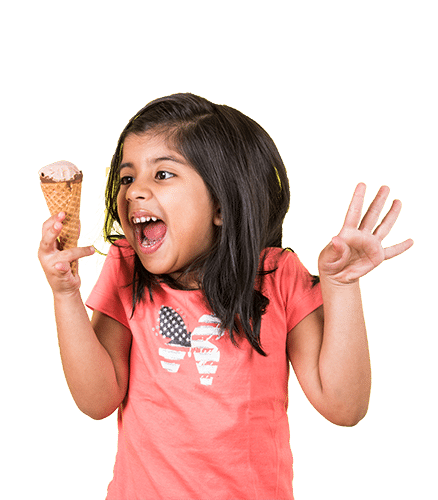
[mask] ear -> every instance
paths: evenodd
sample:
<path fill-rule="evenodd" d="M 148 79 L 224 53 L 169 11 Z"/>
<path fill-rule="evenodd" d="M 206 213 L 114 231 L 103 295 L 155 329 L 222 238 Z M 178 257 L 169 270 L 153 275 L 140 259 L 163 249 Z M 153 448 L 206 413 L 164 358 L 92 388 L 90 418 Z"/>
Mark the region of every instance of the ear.
<path fill-rule="evenodd" d="M 218 226 L 222 226 L 223 225 L 223 221 L 221 212 L 221 208 L 218 206 L 217 205 L 213 219 L 213 221 L 214 225 Z"/>

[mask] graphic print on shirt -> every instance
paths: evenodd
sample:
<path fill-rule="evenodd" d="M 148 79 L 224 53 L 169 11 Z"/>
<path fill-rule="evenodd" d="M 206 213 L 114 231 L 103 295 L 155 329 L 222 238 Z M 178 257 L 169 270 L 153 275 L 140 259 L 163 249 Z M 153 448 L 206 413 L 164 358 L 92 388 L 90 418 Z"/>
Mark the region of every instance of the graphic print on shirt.
<path fill-rule="evenodd" d="M 220 351 L 217 346 L 210 342 L 211 338 L 215 336 L 219 339 L 224 332 L 220 325 L 219 319 L 211 315 L 204 315 L 197 321 L 204 324 L 196 327 L 192 333 L 188 331 L 183 319 L 177 311 L 167 306 L 161 306 L 159 314 L 159 322 L 158 322 L 160 334 L 165 338 L 171 339 L 166 348 L 159 348 L 159 354 L 161 358 L 161 364 L 164 369 L 171 373 L 177 373 L 187 353 L 189 359 L 193 354 L 197 369 L 200 376 L 200 383 L 203 385 L 212 385 L 213 381 L 213 377 L 217 370 L 220 357 Z"/>

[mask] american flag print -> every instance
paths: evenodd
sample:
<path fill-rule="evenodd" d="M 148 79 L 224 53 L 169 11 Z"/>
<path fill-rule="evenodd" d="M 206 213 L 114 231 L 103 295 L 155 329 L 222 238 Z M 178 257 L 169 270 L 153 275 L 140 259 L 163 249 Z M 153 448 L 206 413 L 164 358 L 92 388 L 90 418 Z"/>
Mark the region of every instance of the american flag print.
<path fill-rule="evenodd" d="M 199 325 L 191 332 L 189 332 L 180 313 L 168 306 L 161 306 L 159 313 L 159 318 L 158 323 L 160 334 L 166 339 L 170 339 L 165 348 L 159 348 L 159 353 L 161 366 L 170 373 L 177 373 L 187 354 L 189 359 L 193 356 L 200 378 L 200 384 L 208 386 L 213 384 L 213 378 L 217 371 L 220 358 L 220 351 L 218 347 L 210 341 L 213 337 L 220 338 L 224 332 L 220 325 L 219 319 L 212 315 L 203 315 L 198 321 Z"/>

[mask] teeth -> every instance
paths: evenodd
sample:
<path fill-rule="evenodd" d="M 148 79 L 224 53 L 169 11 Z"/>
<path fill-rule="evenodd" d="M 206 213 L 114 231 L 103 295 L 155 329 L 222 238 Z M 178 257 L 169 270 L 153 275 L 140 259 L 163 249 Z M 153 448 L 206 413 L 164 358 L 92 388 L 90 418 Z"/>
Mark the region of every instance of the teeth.
<path fill-rule="evenodd" d="M 150 216 L 144 217 L 146 216 L 144 216 L 137 218 L 133 218 L 133 222 L 136 224 L 148 222 L 152 220 L 154 222 L 158 220 L 158 218 L 153 216 L 152 217 Z"/>
<path fill-rule="evenodd" d="M 149 240 L 146 238 L 144 238 L 141 244 L 144 248 L 148 248 L 152 247 L 162 240 L 163 240 L 164 236 L 154 240 Z"/>

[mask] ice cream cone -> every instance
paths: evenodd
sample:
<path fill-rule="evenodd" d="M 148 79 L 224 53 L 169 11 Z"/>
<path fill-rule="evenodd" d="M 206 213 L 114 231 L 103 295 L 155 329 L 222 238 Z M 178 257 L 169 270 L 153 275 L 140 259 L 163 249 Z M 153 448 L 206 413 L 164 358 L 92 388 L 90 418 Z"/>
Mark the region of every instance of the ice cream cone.
<path fill-rule="evenodd" d="M 78 171 L 79 174 L 75 173 L 71 179 L 57 181 L 52 177 L 42 174 L 40 170 L 41 187 L 48 207 L 52 216 L 61 212 L 65 212 L 66 216 L 63 222 L 63 228 L 59 237 L 59 244 L 60 250 L 64 250 L 76 247 L 79 238 L 80 226 L 80 209 L 82 178 L 82 173 Z M 71 267 L 73 274 L 77 274 L 77 261 L 71 263 Z M 68 162 L 58 162 L 63 164 Z"/>

